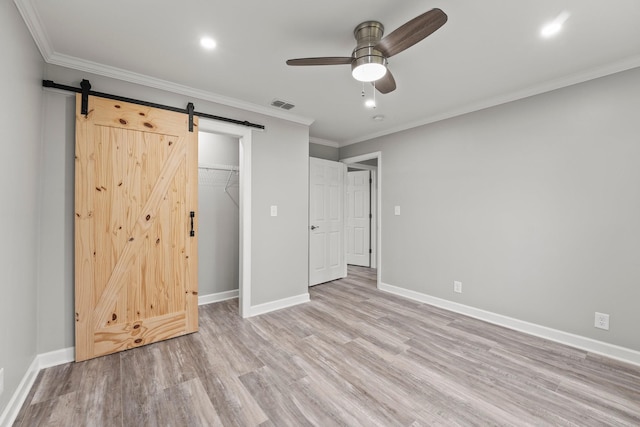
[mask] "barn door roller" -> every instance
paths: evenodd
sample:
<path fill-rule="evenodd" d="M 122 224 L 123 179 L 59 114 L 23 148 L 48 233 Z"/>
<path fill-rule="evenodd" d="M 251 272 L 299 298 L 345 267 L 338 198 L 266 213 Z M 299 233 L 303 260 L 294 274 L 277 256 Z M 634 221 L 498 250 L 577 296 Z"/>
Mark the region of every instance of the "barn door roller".
<path fill-rule="evenodd" d="M 83 79 L 80 85 L 82 90 L 82 95 L 81 114 L 85 116 L 86 118 L 88 115 L 88 98 L 91 87 L 91 85 L 89 81 L 85 79 Z"/>
<path fill-rule="evenodd" d="M 190 102 L 187 105 L 187 113 L 189 116 L 189 132 L 193 132 L 194 123 L 193 119 L 194 115 L 194 104 Z"/>

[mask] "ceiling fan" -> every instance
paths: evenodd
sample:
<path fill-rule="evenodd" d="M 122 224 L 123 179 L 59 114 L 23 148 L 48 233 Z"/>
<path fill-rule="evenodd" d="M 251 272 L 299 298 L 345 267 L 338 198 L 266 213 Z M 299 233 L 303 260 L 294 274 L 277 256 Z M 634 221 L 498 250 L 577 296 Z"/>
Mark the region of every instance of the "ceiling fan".
<path fill-rule="evenodd" d="M 350 57 L 321 57 L 290 59 L 286 61 L 287 65 L 294 66 L 329 65 L 344 65 L 351 64 L 353 77 L 357 80 L 365 82 L 374 82 L 376 89 L 383 94 L 389 93 L 396 89 L 396 83 L 394 77 L 387 68 L 388 59 L 414 45 L 434 32 L 447 22 L 447 16 L 441 9 L 435 8 L 407 22 L 382 39 L 384 28 L 380 22 L 374 21 L 367 21 L 360 24 L 354 29 L 354 34 L 357 44 Z"/>

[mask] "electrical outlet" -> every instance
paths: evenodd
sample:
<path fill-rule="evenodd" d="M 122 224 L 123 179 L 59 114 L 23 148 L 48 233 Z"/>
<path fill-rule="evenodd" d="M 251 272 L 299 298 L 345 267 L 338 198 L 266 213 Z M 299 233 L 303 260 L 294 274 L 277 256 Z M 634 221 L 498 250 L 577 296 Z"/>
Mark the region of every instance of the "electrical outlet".
<path fill-rule="evenodd" d="M 454 292 L 458 293 L 462 293 L 462 283 L 459 281 L 454 281 Z"/>
<path fill-rule="evenodd" d="M 277 205 L 272 205 L 270 208 L 270 213 L 272 217 L 276 217 L 278 214 L 278 209 Z"/>
<path fill-rule="evenodd" d="M 605 330 L 609 330 L 609 314 L 595 312 L 595 327 L 601 329 Z"/>
<path fill-rule="evenodd" d="M 0 369 L 0 395 L 2 395 L 4 388 L 4 368 Z"/>

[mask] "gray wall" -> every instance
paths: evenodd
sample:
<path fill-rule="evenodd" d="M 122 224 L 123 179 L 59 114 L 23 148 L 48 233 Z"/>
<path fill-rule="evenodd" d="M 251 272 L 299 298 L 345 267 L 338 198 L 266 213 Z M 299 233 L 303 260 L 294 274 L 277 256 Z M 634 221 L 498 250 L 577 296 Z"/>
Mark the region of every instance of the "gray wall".
<path fill-rule="evenodd" d="M 75 122 L 66 118 L 75 117 L 75 97 L 65 92 L 47 90 L 43 92 L 44 117 L 43 126 L 45 131 L 41 172 L 42 190 L 40 205 L 39 263 L 38 268 L 39 275 L 38 298 L 39 315 L 38 320 L 38 352 L 42 353 L 74 345 L 74 303 L 73 296 L 74 262 L 73 256 L 74 240 L 74 154 Z"/>
<path fill-rule="evenodd" d="M 311 143 L 309 143 L 309 156 L 312 157 L 324 159 L 326 160 L 337 161 L 339 160 L 339 149 L 336 147 L 331 147 L 326 145 Z"/>
<path fill-rule="evenodd" d="M 309 172 L 308 127 L 294 126 L 286 122 L 273 120 L 269 127 L 270 136 L 268 140 L 254 138 L 253 149 L 253 185 L 252 194 L 253 232 L 256 236 L 252 244 L 253 282 L 259 284 L 252 287 L 252 306 L 297 295 L 308 293 L 308 190 Z M 278 206 L 278 217 L 269 216 L 272 204 Z"/>
<path fill-rule="evenodd" d="M 45 78 L 64 84 L 77 86 L 83 77 L 90 80 L 94 90 L 175 106 L 186 106 L 187 102 L 193 101 L 197 111 L 260 123 L 266 125 L 266 131 L 253 131 L 252 212 L 252 306 L 306 293 L 308 282 L 307 238 L 308 182 L 308 126 L 294 123 L 138 85 L 52 65 L 45 65 Z M 68 174 L 72 173 L 74 143 L 73 130 L 75 117 L 66 93 L 46 91 L 44 143 L 56 157 L 46 158 L 42 169 L 43 178 L 51 192 L 43 201 L 41 221 L 48 225 L 42 227 L 41 239 L 46 248 L 41 251 L 41 279 L 38 289 L 41 295 L 40 317 L 39 352 L 46 352 L 73 346 L 73 226 L 73 180 Z M 279 205 L 279 217 L 270 217 L 270 205 Z M 55 303 L 45 304 L 48 297 L 54 298 Z"/>
<path fill-rule="evenodd" d="M 639 351 L 640 309 L 640 119 L 640 68 L 526 99 L 340 149 L 341 158 L 382 150 L 382 282 Z M 594 329 L 594 311 L 611 314 L 611 331 Z M 463 281 L 463 294 L 453 294 L 452 281 Z M 393 216 L 394 205 L 401 205 L 402 216 Z"/>
<path fill-rule="evenodd" d="M 204 169 L 200 168 L 199 173 L 198 202 L 198 267 L 199 295 L 203 296 L 238 289 L 239 265 L 239 178 L 238 172 Z M 216 164 L 234 166 L 239 166 L 239 139 L 228 136 L 199 132 L 198 164 L 209 165 Z"/>
<path fill-rule="evenodd" d="M 3 64 L 0 70 L 0 126 L 2 130 L 2 153 L 0 157 L 0 235 L 3 241 L 0 250 L 0 368 L 4 368 L 4 391 L 0 398 L 0 415 L 4 409 L 37 353 L 37 307 L 36 303 L 38 254 L 38 205 L 41 147 L 41 116 L 43 61 L 13 2 L 3 0 L 0 4 L 0 51 L 3 57 Z"/>

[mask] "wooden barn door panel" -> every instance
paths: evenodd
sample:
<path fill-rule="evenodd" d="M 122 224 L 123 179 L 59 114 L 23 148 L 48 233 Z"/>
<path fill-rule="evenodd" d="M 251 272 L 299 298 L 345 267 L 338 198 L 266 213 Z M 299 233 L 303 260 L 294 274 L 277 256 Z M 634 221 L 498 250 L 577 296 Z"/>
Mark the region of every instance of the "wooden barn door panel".
<path fill-rule="evenodd" d="M 89 113 L 87 117 L 80 113 L 81 98 L 78 94 L 76 119 L 75 236 L 76 360 L 80 361 L 197 331 L 197 239 L 190 235 L 191 227 L 190 211 L 197 211 L 197 130 L 188 132 L 188 115 L 89 96 Z M 197 216 L 193 220 L 193 229 L 197 229 Z"/>

